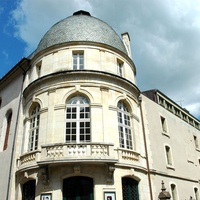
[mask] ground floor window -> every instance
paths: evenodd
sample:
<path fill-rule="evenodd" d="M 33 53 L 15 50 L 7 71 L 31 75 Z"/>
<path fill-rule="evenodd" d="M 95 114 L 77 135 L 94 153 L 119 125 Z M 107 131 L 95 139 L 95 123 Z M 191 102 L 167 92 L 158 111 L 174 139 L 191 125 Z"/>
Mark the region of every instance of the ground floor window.
<path fill-rule="evenodd" d="M 131 178 L 125 177 L 123 178 L 122 179 L 122 186 L 123 196 L 123 200 L 139 200 L 138 184 L 139 183 L 135 180 Z"/>
<path fill-rule="evenodd" d="M 29 181 L 23 184 L 22 189 L 22 200 L 35 200 L 35 189 L 36 181 L 34 180 L 29 180 Z"/>
<path fill-rule="evenodd" d="M 63 180 L 63 200 L 92 200 L 94 199 L 93 194 L 93 179 L 91 178 L 79 176 L 75 176 L 77 177 L 71 177 Z"/>

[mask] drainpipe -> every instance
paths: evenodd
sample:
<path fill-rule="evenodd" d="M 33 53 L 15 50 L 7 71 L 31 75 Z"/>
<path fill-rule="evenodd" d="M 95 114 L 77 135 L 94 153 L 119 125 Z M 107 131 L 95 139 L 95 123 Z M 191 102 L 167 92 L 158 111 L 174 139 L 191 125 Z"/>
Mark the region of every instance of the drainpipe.
<path fill-rule="evenodd" d="M 20 110 L 21 106 L 20 107 L 22 100 L 22 94 L 23 86 L 25 78 L 26 72 L 21 66 L 18 66 L 22 69 L 23 73 L 23 78 L 21 88 L 21 90 L 19 102 L 17 113 L 16 124 L 14 132 L 14 134 L 12 148 L 10 160 L 9 175 L 8 181 L 7 190 L 6 200 L 9 200 L 10 186 L 12 184 L 10 184 L 12 169 L 13 161 L 15 146 L 16 134 L 18 125 L 19 117 Z"/>
<path fill-rule="evenodd" d="M 150 173 L 149 163 L 148 154 L 147 146 L 146 137 L 144 122 L 143 114 L 142 105 L 142 96 L 140 95 L 138 99 L 139 100 L 139 104 L 141 116 L 142 127 L 143 133 L 144 143 L 146 158 L 147 172 L 149 185 L 150 193 L 150 200 L 153 200 L 152 187 Z"/>

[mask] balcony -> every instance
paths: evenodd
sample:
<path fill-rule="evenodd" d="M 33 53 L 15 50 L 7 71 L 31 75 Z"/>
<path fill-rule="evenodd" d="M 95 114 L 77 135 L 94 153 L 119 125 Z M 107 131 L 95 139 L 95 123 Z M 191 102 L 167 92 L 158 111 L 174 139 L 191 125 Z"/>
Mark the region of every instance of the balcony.
<path fill-rule="evenodd" d="M 69 163 L 74 163 L 79 162 L 86 163 L 116 163 L 117 161 L 114 149 L 114 145 L 109 143 L 78 143 L 80 144 L 74 143 L 69 143 L 71 144 L 65 143 L 57 143 L 55 144 L 42 145 L 41 147 L 41 151 L 34 151 L 26 153 L 19 157 L 18 162 L 18 169 L 21 170 L 27 168 L 31 168 L 38 165 L 54 164 Z"/>

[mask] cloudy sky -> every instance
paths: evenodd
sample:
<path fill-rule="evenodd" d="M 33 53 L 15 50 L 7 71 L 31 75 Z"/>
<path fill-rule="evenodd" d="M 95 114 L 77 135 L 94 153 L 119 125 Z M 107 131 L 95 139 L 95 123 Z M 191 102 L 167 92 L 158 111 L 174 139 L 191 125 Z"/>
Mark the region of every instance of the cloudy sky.
<path fill-rule="evenodd" d="M 82 9 L 90 12 L 92 16 L 99 18 L 106 22 L 115 29 L 119 35 L 124 32 L 129 32 L 131 40 L 133 59 L 137 69 L 137 84 L 141 91 L 152 89 L 158 89 L 183 107 L 188 109 L 194 116 L 200 118 L 200 35 L 200 1 L 196 0 L 135 0 L 52 0 L 14 0 L 0 0 L 0 77 L 4 76 L 15 64 L 35 50 L 41 38 L 52 25 L 62 19 L 71 15 L 76 11 Z"/>

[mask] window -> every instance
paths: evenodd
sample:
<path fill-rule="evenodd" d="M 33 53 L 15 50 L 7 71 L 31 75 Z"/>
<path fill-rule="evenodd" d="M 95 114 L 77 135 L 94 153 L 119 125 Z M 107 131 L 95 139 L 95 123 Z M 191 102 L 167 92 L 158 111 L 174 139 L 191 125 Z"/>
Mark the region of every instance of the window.
<path fill-rule="evenodd" d="M 133 149 L 132 139 L 131 126 L 130 118 L 130 114 L 128 109 L 123 102 L 119 102 L 117 106 L 118 108 L 118 121 L 119 139 L 120 147 L 122 148 Z"/>
<path fill-rule="evenodd" d="M 73 70 L 80 70 L 84 69 L 84 56 L 83 52 L 76 52 L 78 53 L 73 52 Z"/>
<path fill-rule="evenodd" d="M 194 190 L 195 196 L 195 200 L 200 200 L 199 195 L 198 187 L 197 189 L 195 186 Z"/>
<path fill-rule="evenodd" d="M 93 179 L 88 177 L 80 176 L 76 176 L 74 177 L 70 177 L 63 180 L 63 200 L 94 200 L 94 194 L 93 187 L 94 189 Z"/>
<path fill-rule="evenodd" d="M 38 137 L 39 131 L 40 115 L 40 108 L 39 104 L 35 104 L 31 110 L 30 115 L 30 124 L 29 141 L 29 151 L 32 151 L 37 149 L 38 147 Z"/>
<path fill-rule="evenodd" d="M 123 200 L 139 200 L 138 182 L 135 180 L 131 178 L 125 177 L 123 177 L 122 180 L 122 186 L 123 196 Z"/>
<path fill-rule="evenodd" d="M 22 185 L 22 200 L 35 200 L 35 193 L 36 187 L 35 189 L 36 181 L 34 180 L 30 180 Z"/>
<path fill-rule="evenodd" d="M 172 161 L 171 150 L 169 146 L 165 146 L 166 157 L 167 161 L 167 165 L 172 165 Z"/>
<path fill-rule="evenodd" d="M 196 136 L 194 134 L 193 138 L 194 136 L 194 140 L 195 148 L 199 149 L 197 148 L 199 148 L 198 140 Z"/>
<path fill-rule="evenodd" d="M 118 75 L 123 76 L 123 62 L 119 61 L 117 61 L 117 65 Z"/>
<path fill-rule="evenodd" d="M 0 97 L 0 109 L 2 104 L 2 99 Z"/>
<path fill-rule="evenodd" d="M 11 122 L 12 118 L 12 111 L 10 111 L 7 113 L 6 120 L 6 127 L 5 138 L 4 143 L 3 150 L 6 150 L 8 146 L 8 142 L 10 131 Z"/>
<path fill-rule="evenodd" d="M 166 120 L 165 118 L 161 116 L 161 121 L 162 131 L 165 133 L 167 133 L 167 129 Z"/>
<path fill-rule="evenodd" d="M 90 142 L 91 138 L 90 137 L 90 107 L 88 99 L 82 96 L 76 96 L 72 98 L 67 102 L 66 117 L 66 142 Z"/>
<path fill-rule="evenodd" d="M 172 200 L 177 200 L 178 198 L 177 199 L 177 194 L 176 185 L 175 184 L 171 184 L 170 186 L 171 188 L 171 192 Z"/>
<path fill-rule="evenodd" d="M 41 75 L 41 69 L 42 61 L 38 62 L 36 65 L 36 69 L 38 77 L 42 76 Z"/>

